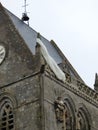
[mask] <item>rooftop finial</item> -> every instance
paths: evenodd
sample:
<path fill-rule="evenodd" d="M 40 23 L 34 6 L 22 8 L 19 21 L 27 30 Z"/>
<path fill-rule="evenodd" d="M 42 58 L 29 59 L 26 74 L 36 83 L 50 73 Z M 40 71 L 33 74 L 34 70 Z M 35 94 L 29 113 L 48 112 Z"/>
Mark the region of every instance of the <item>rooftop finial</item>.
<path fill-rule="evenodd" d="M 98 74 L 96 72 L 95 77 L 95 81 L 94 88 L 97 92 L 98 90 Z"/>
<path fill-rule="evenodd" d="M 24 7 L 23 5 L 24 9 L 25 9 L 23 14 L 22 15 L 22 19 L 23 21 L 27 21 L 27 22 L 29 26 L 29 16 L 28 18 L 26 8 L 28 5 L 26 4 L 26 0 L 24 0 Z"/>

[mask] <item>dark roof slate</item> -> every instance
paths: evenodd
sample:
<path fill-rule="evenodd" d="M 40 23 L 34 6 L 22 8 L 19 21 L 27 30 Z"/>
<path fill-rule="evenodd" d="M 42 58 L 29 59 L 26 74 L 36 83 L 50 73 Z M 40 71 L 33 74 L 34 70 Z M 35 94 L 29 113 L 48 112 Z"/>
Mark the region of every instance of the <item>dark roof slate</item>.
<path fill-rule="evenodd" d="M 15 26 L 18 31 L 26 43 L 28 47 L 31 51 L 34 55 L 35 53 L 35 48 L 36 44 L 37 32 L 30 27 L 17 17 L 9 11 L 7 9 L 6 11 L 7 13 L 11 19 Z M 52 58 L 56 61 L 57 64 L 62 63 L 62 58 L 58 53 L 54 46 L 46 39 L 42 36 L 41 37 L 42 42 L 43 42 Z"/>
<path fill-rule="evenodd" d="M 25 42 L 27 46 L 34 56 L 35 52 L 35 49 L 37 36 L 38 32 L 37 32 L 31 28 L 31 27 L 26 24 L 20 19 L 16 16 L 6 9 L 5 8 L 6 13 L 9 17 L 13 23 L 16 29 Z M 50 55 L 55 61 L 59 66 L 64 63 L 66 64 L 67 68 L 69 68 L 68 71 L 69 69 L 71 73 L 70 74 L 74 76 L 71 77 L 73 77 L 84 83 L 84 82 L 81 77 L 80 77 L 76 71 L 67 59 L 63 54 L 62 52 L 53 41 L 49 41 L 41 35 L 40 34 L 41 38 L 42 42 L 43 42 L 47 49 Z M 67 72 L 69 73 L 69 71 Z"/>

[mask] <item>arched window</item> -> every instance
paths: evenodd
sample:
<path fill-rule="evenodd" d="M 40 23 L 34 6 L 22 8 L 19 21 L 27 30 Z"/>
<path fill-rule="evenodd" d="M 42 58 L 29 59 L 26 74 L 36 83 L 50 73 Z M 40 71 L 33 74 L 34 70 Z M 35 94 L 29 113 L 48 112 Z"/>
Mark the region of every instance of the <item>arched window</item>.
<path fill-rule="evenodd" d="M 90 115 L 85 106 L 83 104 L 79 109 L 77 115 L 79 115 L 75 118 L 79 118 L 79 123 L 78 121 L 80 129 L 81 130 L 90 130 L 90 123 L 91 123 L 90 119 Z"/>
<path fill-rule="evenodd" d="M 69 130 L 75 130 L 75 106 L 73 101 L 70 96 L 66 95 L 68 96 L 64 99 L 64 103 L 65 105 L 67 110 L 67 114 L 66 125 L 66 129 Z"/>
<path fill-rule="evenodd" d="M 0 130 L 14 130 L 14 119 L 13 108 L 10 102 L 11 101 L 4 101 L 1 108 L 0 115 Z"/>
<path fill-rule="evenodd" d="M 54 105 L 56 116 L 57 121 L 58 125 L 57 124 L 58 129 L 71 130 L 75 130 L 75 106 L 71 98 L 69 97 L 71 96 L 66 95 L 66 98 L 65 95 L 62 99 L 62 97 L 59 97 L 55 100 Z"/>

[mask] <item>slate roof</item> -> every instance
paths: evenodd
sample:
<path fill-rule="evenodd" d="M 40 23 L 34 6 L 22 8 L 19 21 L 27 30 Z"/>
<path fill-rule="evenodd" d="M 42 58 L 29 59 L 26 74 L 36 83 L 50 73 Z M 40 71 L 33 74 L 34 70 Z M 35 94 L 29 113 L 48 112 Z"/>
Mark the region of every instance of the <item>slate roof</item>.
<path fill-rule="evenodd" d="M 35 53 L 35 48 L 36 44 L 37 32 L 30 27 L 17 17 L 9 11 L 7 9 L 6 11 L 8 15 L 9 15 L 15 26 L 18 31 L 22 37 L 29 48 L 34 55 Z M 56 62 L 58 64 L 62 62 L 62 58 L 58 53 L 57 51 L 52 45 L 49 41 L 42 36 L 41 35 L 41 39 L 44 44 L 46 47 L 48 51 L 51 56 Z"/>
<path fill-rule="evenodd" d="M 34 56 L 35 52 L 35 49 L 37 36 L 38 32 L 37 32 L 31 28 L 31 27 L 26 24 L 20 19 L 16 16 L 6 9 L 5 10 L 6 12 L 10 18 L 14 25 L 17 30 L 21 36 L 24 40 L 28 47 Z M 82 79 L 75 70 L 67 59 L 63 54 L 62 52 L 53 41 L 51 42 L 47 40 L 47 39 L 42 36 L 41 35 L 41 39 L 44 44 L 46 47 L 50 55 L 55 61 L 56 63 L 60 65 L 64 60 L 65 60 L 67 64 L 67 68 L 69 68 L 69 71 L 72 76 L 84 83 L 84 81 Z"/>

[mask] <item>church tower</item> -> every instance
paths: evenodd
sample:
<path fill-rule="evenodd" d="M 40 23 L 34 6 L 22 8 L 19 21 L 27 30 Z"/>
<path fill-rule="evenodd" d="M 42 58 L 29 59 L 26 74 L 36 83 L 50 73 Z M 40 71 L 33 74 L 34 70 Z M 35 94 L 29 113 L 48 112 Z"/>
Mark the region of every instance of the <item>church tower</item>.
<path fill-rule="evenodd" d="M 98 130 L 98 93 L 94 90 L 87 86 L 83 80 L 76 71 L 68 60 L 64 55 L 57 45 L 53 40 L 49 41 L 40 34 L 24 23 L 24 21 L 16 17 L 16 16 L 6 9 L 0 4 L 0 130 Z M 97 74 L 96 76 L 95 89 L 97 89 Z"/>

